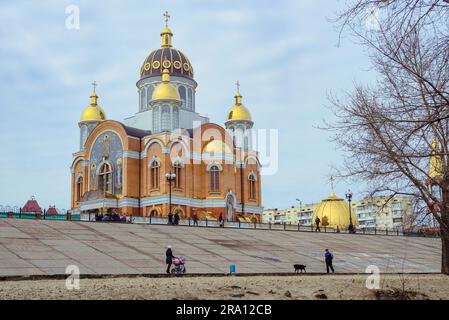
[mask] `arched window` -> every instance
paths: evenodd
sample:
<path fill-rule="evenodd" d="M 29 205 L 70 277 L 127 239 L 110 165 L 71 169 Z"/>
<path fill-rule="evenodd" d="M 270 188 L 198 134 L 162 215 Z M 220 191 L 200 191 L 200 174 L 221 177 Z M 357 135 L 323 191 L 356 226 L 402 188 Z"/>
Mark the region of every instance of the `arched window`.
<path fill-rule="evenodd" d="M 145 110 L 146 98 L 146 92 L 145 88 L 142 88 L 140 94 L 141 94 L 140 99 L 140 109 L 141 111 Z"/>
<path fill-rule="evenodd" d="M 220 171 L 219 167 L 214 165 L 210 169 L 210 192 L 219 192 L 219 175 Z"/>
<path fill-rule="evenodd" d="M 254 173 L 251 173 L 248 178 L 249 180 L 249 199 L 256 199 L 256 178 Z"/>
<path fill-rule="evenodd" d="M 188 90 L 188 98 L 187 105 L 188 109 L 192 109 L 193 107 L 193 91 L 190 87 Z"/>
<path fill-rule="evenodd" d="M 151 189 L 159 189 L 160 173 L 159 174 L 160 168 L 160 167 L 159 163 L 155 160 L 153 160 L 150 165 L 150 173 Z"/>
<path fill-rule="evenodd" d="M 102 192 L 112 193 L 112 170 L 108 163 L 104 163 L 100 168 L 100 170 L 98 176 L 98 190 Z"/>
<path fill-rule="evenodd" d="M 158 106 L 153 109 L 153 131 L 155 132 L 159 132 L 161 131 L 160 124 L 160 107 Z"/>
<path fill-rule="evenodd" d="M 151 101 L 153 92 L 154 90 L 154 88 L 151 84 L 147 89 L 147 97 L 145 107 L 145 109 L 146 111 L 149 107 L 149 102 Z"/>
<path fill-rule="evenodd" d="M 179 92 L 180 97 L 182 102 L 183 107 L 186 107 L 186 88 L 183 86 L 179 86 L 178 90 Z"/>
<path fill-rule="evenodd" d="M 179 128 L 179 108 L 175 107 L 177 108 L 173 108 L 173 122 L 172 126 L 173 125 L 172 129 L 176 129 Z"/>
<path fill-rule="evenodd" d="M 81 175 L 76 182 L 76 202 L 80 202 L 83 195 L 83 178 Z"/>
<path fill-rule="evenodd" d="M 162 112 L 161 123 L 162 127 L 161 130 L 164 131 L 170 131 L 170 111 L 168 106 L 166 105 L 165 104 L 162 108 Z"/>
<path fill-rule="evenodd" d="M 173 166 L 174 170 L 174 172 L 176 175 L 176 177 L 174 183 L 174 187 L 179 189 L 182 188 L 182 164 L 180 161 L 176 161 Z"/>

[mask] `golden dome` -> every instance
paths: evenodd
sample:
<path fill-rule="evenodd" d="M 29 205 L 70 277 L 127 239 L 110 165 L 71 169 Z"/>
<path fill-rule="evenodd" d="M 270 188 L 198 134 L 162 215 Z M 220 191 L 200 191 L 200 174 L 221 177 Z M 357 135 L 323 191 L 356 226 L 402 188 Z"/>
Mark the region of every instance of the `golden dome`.
<path fill-rule="evenodd" d="M 216 154 L 232 154 L 232 152 L 230 148 L 227 144 L 220 140 L 211 140 L 211 141 L 207 143 L 203 149 L 203 153 Z"/>
<path fill-rule="evenodd" d="M 245 121 L 252 122 L 251 115 L 249 111 L 242 103 L 242 96 L 238 90 L 235 96 L 235 105 L 231 108 L 229 112 L 228 111 L 227 121 Z M 239 84 L 237 81 L 237 86 L 239 86 Z"/>
<path fill-rule="evenodd" d="M 93 122 L 102 121 L 106 120 L 106 116 L 104 111 L 103 110 L 97 103 L 98 97 L 95 91 L 94 91 L 90 97 L 91 101 L 90 105 L 88 106 L 83 110 L 80 122 Z"/>
<path fill-rule="evenodd" d="M 337 197 L 333 191 L 327 199 L 323 199 L 314 211 L 312 219 L 312 223 L 314 225 L 316 217 L 319 217 L 321 221 L 321 225 L 324 226 L 336 228 L 337 226 L 341 228 L 346 228 L 350 225 L 349 216 L 349 206 L 347 202 L 343 199 Z M 358 221 L 356 215 L 354 211 L 351 212 L 352 222 L 354 226 L 358 226 Z"/>
<path fill-rule="evenodd" d="M 189 79 L 193 79 L 194 74 L 192 65 L 187 57 L 180 51 L 172 47 L 172 42 L 173 32 L 166 26 L 161 33 L 162 41 L 161 48 L 153 51 L 148 55 L 142 65 L 140 72 L 141 79 L 154 76 L 160 76 L 164 69 L 168 69 L 172 75 Z"/>
<path fill-rule="evenodd" d="M 165 68 L 162 74 L 162 82 L 156 86 L 156 87 L 153 92 L 152 97 L 152 101 L 159 100 L 172 100 L 181 101 L 181 99 L 178 90 L 171 84 L 170 83 L 170 75 L 168 70 L 166 69 Z"/>
<path fill-rule="evenodd" d="M 438 153 L 438 143 L 435 137 L 434 137 L 432 141 L 431 149 L 431 154 L 429 166 L 429 173 L 428 173 L 430 178 L 437 178 L 442 176 L 443 170 L 442 165 L 442 161 L 441 157 Z"/>

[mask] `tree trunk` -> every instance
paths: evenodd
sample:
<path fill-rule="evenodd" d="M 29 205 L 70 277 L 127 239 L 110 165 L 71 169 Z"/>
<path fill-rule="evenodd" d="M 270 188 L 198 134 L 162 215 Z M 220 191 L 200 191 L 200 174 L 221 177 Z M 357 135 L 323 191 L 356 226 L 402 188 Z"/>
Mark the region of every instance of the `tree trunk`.
<path fill-rule="evenodd" d="M 449 235 L 447 231 L 442 228 L 441 229 L 442 251 L 441 270 L 442 274 L 449 274 Z"/>

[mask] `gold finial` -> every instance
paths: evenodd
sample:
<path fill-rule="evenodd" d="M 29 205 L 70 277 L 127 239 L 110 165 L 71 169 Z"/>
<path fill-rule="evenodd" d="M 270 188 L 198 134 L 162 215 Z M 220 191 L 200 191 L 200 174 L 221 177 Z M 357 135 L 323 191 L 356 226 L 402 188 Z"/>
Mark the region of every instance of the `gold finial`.
<path fill-rule="evenodd" d="M 97 82 L 95 81 L 94 80 L 92 84 L 93 88 L 93 92 L 90 97 L 91 99 L 91 104 L 92 106 L 96 106 L 97 104 L 98 97 L 96 93 L 96 86 L 98 86 Z"/>
<path fill-rule="evenodd" d="M 96 90 L 96 86 L 98 85 L 95 80 L 94 80 L 92 84 L 93 88 L 93 91 L 95 94 Z"/>
<path fill-rule="evenodd" d="M 237 105 L 241 105 L 242 103 L 242 95 L 240 93 L 240 82 L 238 81 L 236 82 L 237 92 L 235 96 L 235 104 Z"/>
<path fill-rule="evenodd" d="M 334 184 L 335 178 L 332 176 L 330 176 L 329 180 L 331 192 L 331 197 L 335 196 L 334 188 Z"/>
<path fill-rule="evenodd" d="M 164 18 L 166 26 L 165 27 L 162 31 L 161 35 L 162 39 L 162 47 L 172 47 L 172 37 L 173 35 L 171 31 L 168 27 L 168 21 L 171 16 L 169 14 L 167 10 L 163 15 L 165 19 Z"/>
<path fill-rule="evenodd" d="M 168 29 L 168 20 L 172 17 L 170 16 L 168 11 L 164 11 L 166 12 L 163 14 L 166 26 Z"/>

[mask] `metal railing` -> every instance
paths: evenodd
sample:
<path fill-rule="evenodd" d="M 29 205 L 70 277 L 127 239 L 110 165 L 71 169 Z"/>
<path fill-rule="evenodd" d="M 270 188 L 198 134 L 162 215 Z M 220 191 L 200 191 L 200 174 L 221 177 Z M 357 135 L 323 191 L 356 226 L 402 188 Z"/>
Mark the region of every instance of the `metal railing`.
<path fill-rule="evenodd" d="M 252 222 L 240 222 L 242 221 L 231 222 L 225 221 L 222 228 L 243 229 L 270 230 L 287 231 L 306 232 L 337 233 L 348 234 L 350 233 L 348 229 L 338 229 L 324 226 L 320 226 L 320 231 L 315 231 L 315 226 L 307 225 L 283 223 L 279 224 Z M 154 225 L 170 225 L 167 217 L 156 217 L 152 216 L 148 217 L 134 216 L 127 216 L 127 223 Z M 215 219 L 205 219 L 199 220 L 195 223 L 192 218 L 187 218 L 183 219 L 179 219 L 178 226 L 217 228 L 221 228 L 219 221 Z M 381 229 L 373 228 L 371 229 L 362 229 L 356 230 L 355 234 L 376 235 L 400 236 L 404 235 L 403 231 L 398 228 L 394 229 Z M 81 221 L 95 221 L 95 214 L 81 214 Z"/>
<path fill-rule="evenodd" d="M 79 214 L 77 215 L 66 214 L 48 215 L 44 213 L 37 213 L 17 212 L 0 212 L 0 218 L 8 218 L 25 219 L 48 220 L 72 221 L 80 221 L 81 218 Z"/>
<path fill-rule="evenodd" d="M 240 221 L 232 222 L 225 221 L 222 228 L 245 229 L 267 230 L 282 231 L 311 232 L 330 233 L 350 234 L 349 230 L 344 228 L 338 229 L 324 226 L 320 226 L 319 232 L 314 225 L 306 225 L 286 223 L 272 223 L 244 222 Z M 80 214 L 66 214 L 50 215 L 35 213 L 11 212 L 0 212 L 0 218 L 32 219 L 43 220 L 78 221 L 89 222 L 95 222 L 95 214 L 88 214 L 84 213 Z M 404 232 L 398 228 L 394 229 L 364 228 L 356 230 L 355 235 L 375 235 L 398 236 L 422 236 L 421 234 Z M 167 217 L 151 217 L 127 216 L 126 223 L 154 225 L 169 225 Z M 219 221 L 215 219 L 207 219 L 199 220 L 195 223 L 192 218 L 179 219 L 178 225 L 182 226 L 214 228 L 221 228 Z M 106 223 L 115 222 L 107 219 Z"/>

